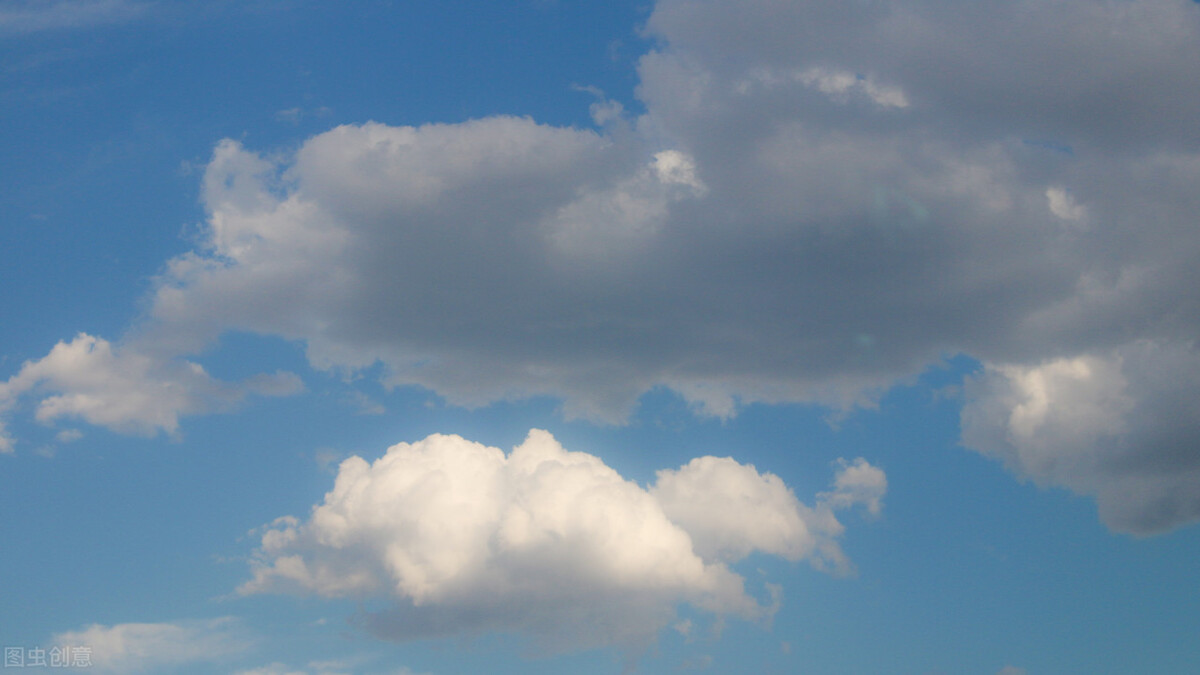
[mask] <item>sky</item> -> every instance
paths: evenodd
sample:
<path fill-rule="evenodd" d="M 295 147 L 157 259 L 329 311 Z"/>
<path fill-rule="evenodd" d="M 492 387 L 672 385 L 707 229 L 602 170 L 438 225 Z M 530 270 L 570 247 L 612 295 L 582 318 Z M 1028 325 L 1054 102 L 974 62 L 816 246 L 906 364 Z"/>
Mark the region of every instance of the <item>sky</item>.
<path fill-rule="evenodd" d="M 618 672 L 1020 674 L 1190 673 L 1200 661 L 1200 223 L 1200 5 L 1190 0 L 821 0 L 318 2 L 312 0 L 0 0 L 0 637 L 8 667 L 47 668 L 67 648 L 81 672 L 276 675 Z"/>

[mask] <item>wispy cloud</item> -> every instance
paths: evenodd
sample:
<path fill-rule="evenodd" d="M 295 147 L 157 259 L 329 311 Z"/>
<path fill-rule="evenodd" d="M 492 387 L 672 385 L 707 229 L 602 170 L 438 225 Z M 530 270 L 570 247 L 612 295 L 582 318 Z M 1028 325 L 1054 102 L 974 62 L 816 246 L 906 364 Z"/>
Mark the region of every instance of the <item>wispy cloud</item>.
<path fill-rule="evenodd" d="M 170 623 L 128 623 L 109 626 L 94 624 L 80 630 L 61 633 L 53 636 L 52 643 L 57 645 L 90 647 L 90 664 L 97 672 L 110 673 L 161 672 L 161 669 L 188 664 L 218 661 L 243 652 L 251 646 L 244 628 L 237 619 L 227 617 L 211 620 L 195 620 Z"/>
<path fill-rule="evenodd" d="M 11 0 L 0 4 L 0 33 L 29 33 L 54 30 L 82 29 L 128 22 L 142 17 L 151 8 L 151 3 L 137 0 Z"/>

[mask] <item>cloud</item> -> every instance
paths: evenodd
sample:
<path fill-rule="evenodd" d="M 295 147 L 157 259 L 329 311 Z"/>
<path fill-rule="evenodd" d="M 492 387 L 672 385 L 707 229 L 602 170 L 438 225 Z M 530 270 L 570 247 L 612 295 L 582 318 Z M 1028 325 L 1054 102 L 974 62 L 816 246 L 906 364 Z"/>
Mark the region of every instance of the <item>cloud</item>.
<path fill-rule="evenodd" d="M 36 0 L 17 0 L 0 7 L 0 32 L 29 33 L 51 30 L 91 28 L 95 26 L 122 23 L 135 19 L 144 13 L 149 7 L 148 3 L 129 0 L 52 0 L 48 2 Z"/>
<path fill-rule="evenodd" d="M 365 671 L 360 670 L 358 660 L 352 660 L 342 661 L 334 660 L 332 661 L 317 661 L 311 662 L 303 669 L 293 669 L 281 663 L 277 662 L 260 667 L 246 670 L 237 671 L 234 675 L 345 675 L 356 672 L 360 673 Z M 378 671 L 374 670 L 365 672 L 376 673 L 383 675 L 422 675 L 407 668 L 402 668 L 398 670 L 394 669 Z"/>
<path fill-rule="evenodd" d="M 305 592 L 331 597 L 392 598 L 394 608 L 360 617 L 365 628 L 382 637 L 397 640 L 496 631 L 523 633 L 543 649 L 556 650 L 601 646 L 646 647 L 674 618 L 676 606 L 684 602 L 716 615 L 763 621 L 774 613 L 778 590 L 767 589 L 772 599 L 764 604 L 746 593 L 743 579 L 726 565 L 757 551 L 824 566 L 828 562 L 845 567 L 844 557 L 835 540 L 843 531 L 826 501 L 813 508 L 802 505 L 778 477 L 727 458 L 701 457 L 676 471 L 659 472 L 658 482 L 647 490 L 623 478 L 594 455 L 564 450 L 548 432 L 535 430 L 509 454 L 456 436 L 434 435 L 414 444 L 398 443 L 372 464 L 356 456 L 342 462 L 334 487 L 305 523 L 286 517 L 264 532 L 252 579 L 241 587 L 240 593 Z"/>
<path fill-rule="evenodd" d="M 61 443 L 68 443 L 83 439 L 83 433 L 76 429 L 67 429 L 57 433 L 54 438 Z"/>
<path fill-rule="evenodd" d="M 278 121 L 293 125 L 297 125 L 302 121 L 308 118 L 319 117 L 325 117 L 332 113 L 330 108 L 324 106 L 313 109 L 298 107 L 294 107 L 277 111 L 273 117 Z"/>
<path fill-rule="evenodd" d="M 871 516 L 879 516 L 882 511 L 882 500 L 887 490 L 887 481 L 885 471 L 869 464 L 864 458 L 858 458 L 852 462 L 838 460 L 839 469 L 834 482 L 834 489 L 830 492 L 820 494 L 819 498 L 833 508 L 846 508 L 861 504 Z"/>
<path fill-rule="evenodd" d="M 1084 218 L 1086 214 L 1086 209 L 1082 206 L 1076 203 L 1072 197 L 1064 189 L 1056 187 L 1047 188 L 1046 194 L 1050 210 L 1055 215 L 1062 219 L 1077 221 Z"/>
<path fill-rule="evenodd" d="M 340 675 L 350 672 L 345 670 L 332 670 L 325 668 L 320 668 L 313 670 L 306 669 L 300 670 L 292 669 L 281 663 L 276 662 L 261 667 L 237 671 L 234 675 Z"/>
<path fill-rule="evenodd" d="M 115 346 L 104 339 L 81 333 L 70 342 L 60 342 L 42 359 L 25 363 L 18 373 L 0 385 L 0 410 L 10 406 L 20 396 L 36 390 L 39 394 L 54 392 L 41 398 L 35 414 L 36 420 L 49 423 L 62 418 L 80 418 L 92 424 L 123 432 L 151 435 L 161 431 L 171 434 L 177 432 L 179 416 L 228 409 L 249 393 L 264 395 L 288 395 L 303 389 L 300 380 L 290 372 L 259 376 L 235 385 L 215 380 L 198 364 L 179 359 L 166 359 L 128 347 Z M 79 437 L 64 431 L 61 440 L 73 440 Z"/>
<path fill-rule="evenodd" d="M 206 248 L 173 261 L 155 295 L 152 312 L 164 340 L 206 340 L 226 329 L 254 330 L 304 341 L 315 367 L 357 369 L 382 361 L 391 385 L 421 384 L 464 406 L 544 394 L 563 397 L 567 414 L 619 423 L 645 390 L 672 387 L 706 413 L 727 416 L 747 402 L 815 401 L 842 406 L 864 401 L 955 351 L 987 360 L 1045 359 L 1049 345 L 1105 347 L 1130 324 L 1150 328 L 1169 308 L 1195 302 L 1184 251 L 1200 246 L 1186 224 L 1196 198 L 1189 186 L 1200 170 L 1191 128 L 1150 123 L 1180 102 L 1200 108 L 1177 84 L 1194 80 L 1186 55 L 1197 44 L 1174 35 L 1198 30 L 1197 9 L 1149 1 L 1141 28 L 1126 28 L 1117 9 L 1059 13 L 1058 5 L 1016 13 L 991 9 L 940 11 L 941 3 L 912 3 L 891 13 L 860 7 L 833 10 L 797 4 L 659 4 L 648 25 L 666 46 L 643 57 L 639 69 L 646 116 L 610 122 L 601 133 L 502 117 L 416 127 L 344 126 L 311 138 L 295 154 L 267 160 L 229 140 L 217 147 L 204 180 L 210 228 Z M 948 36 L 976 36 L 990 50 L 997 21 L 1046 44 L 1015 51 L 1087 68 L 1074 74 L 1136 112 L 1141 145 L 1122 135 L 1120 149 L 1059 90 L 1037 93 L 1044 116 L 1029 115 L 992 100 L 1015 80 L 1045 78 L 1040 62 L 1011 71 L 965 70 L 955 58 L 932 80 L 921 54 L 931 35 L 938 54 L 956 48 Z M 1139 102 L 1126 100 L 1126 72 L 1100 67 L 1090 55 L 1113 50 L 1127 58 L 1126 70 L 1153 72 L 1160 85 Z M 1074 157 L 1049 156 L 1023 140 L 1050 137 L 1078 149 Z M 1069 324 L 1051 318 L 1066 304 L 1083 317 Z M 1116 284 L 1131 271 L 1151 268 L 1136 284 Z M 878 38 L 834 42 L 828 33 Z M 776 39 L 798 30 L 814 40 Z"/>
<path fill-rule="evenodd" d="M 15 441 L 7 431 L 3 420 L 0 420 L 0 454 L 13 454 L 15 451 Z M 3 411 L 3 406 L 1 401 L 0 404 L 0 411 Z"/>
<path fill-rule="evenodd" d="M 967 384 L 969 402 L 962 412 L 963 440 L 968 447 L 1001 460 L 1011 471 L 1042 486 L 1061 486 L 1096 499 L 1102 520 L 1114 530 L 1147 535 L 1200 518 L 1200 455 L 1196 451 L 1196 430 L 1200 423 L 1200 354 L 1191 343 L 1140 341 L 1111 350 L 1058 359 L 1031 366 L 993 364 Z"/>
<path fill-rule="evenodd" d="M 349 373 L 380 364 L 386 385 L 424 387 L 464 407 L 543 395 L 560 398 L 566 416 L 620 424 L 645 392 L 660 386 L 679 392 L 700 413 L 728 418 L 748 403 L 812 402 L 843 409 L 874 403 L 882 392 L 956 353 L 999 368 L 1026 368 L 1124 349 L 1140 341 L 1183 345 L 1200 331 L 1200 291 L 1197 284 L 1200 141 L 1194 122 L 1200 110 L 1200 6 L 1187 0 L 964 3 L 941 0 L 858 3 L 661 1 L 644 29 L 657 46 L 639 60 L 637 94 L 646 112 L 636 117 L 604 102 L 596 130 L 557 127 L 508 116 L 411 127 L 348 124 L 309 138 L 295 152 L 254 151 L 228 139 L 217 144 L 202 183 L 208 225 L 201 246 L 169 262 L 154 288 L 137 343 L 163 357 L 158 369 L 184 372 L 187 355 L 201 353 L 225 331 L 248 331 L 303 342 L 312 367 Z M 1126 393 L 1138 409 L 1181 404 L 1136 387 Z M 1076 454 L 1104 455 L 1105 448 L 1081 445 Z M 1196 447 L 1200 427 L 1180 432 Z M 1194 519 L 1184 508 L 1172 523 Z"/>
<path fill-rule="evenodd" d="M 770 473 L 761 474 L 751 465 L 743 465 L 732 459 L 707 456 L 694 459 L 677 470 L 659 470 L 656 484 L 649 490 L 669 519 L 688 532 L 697 553 L 707 560 L 737 561 L 758 550 L 794 561 L 807 558 L 817 567 L 849 572 L 849 563 L 833 539 L 842 533 L 842 527 L 833 514 L 833 510 L 864 502 L 872 513 L 879 513 L 887 479 L 882 471 L 859 458 L 852 465 L 842 461 L 831 492 L 819 494 L 816 506 L 812 508 L 802 505 L 780 478 Z"/>
<path fill-rule="evenodd" d="M 1142 0 L 1115 4 L 1070 0 L 1050 4 L 1033 2 L 961 5 L 950 0 L 889 1 L 838 5 L 809 1 L 783 4 L 772 0 L 696 3 L 680 0 L 661 0 L 647 23 L 647 32 L 664 43 L 650 58 L 684 63 L 705 76 L 705 92 L 716 99 L 694 108 L 688 117 L 731 118 L 720 106 L 728 101 L 725 86 L 765 67 L 777 72 L 853 73 L 857 81 L 871 80 L 902 89 L 912 108 L 927 109 L 929 117 L 915 122 L 945 136 L 968 130 L 972 140 L 1014 132 L 1099 144 L 1128 146 L 1167 140 L 1197 141 L 1178 109 L 1196 109 L 1200 96 L 1188 83 L 1194 78 L 1200 47 L 1196 40 L 1197 10 L 1189 0 Z M 790 112 L 768 97 L 767 121 L 804 116 L 828 126 L 803 99 Z M 1103 112 L 1092 107 L 1101 99 L 1109 105 Z"/>
<path fill-rule="evenodd" d="M 226 617 L 212 620 L 185 621 L 174 623 L 128 623 L 109 626 L 94 624 L 84 629 L 57 634 L 52 639 L 53 644 L 70 646 L 90 647 L 92 667 L 98 672 L 127 673 L 150 671 L 158 672 L 162 669 L 187 664 L 213 662 L 241 653 L 251 645 L 245 637 L 245 631 L 235 619 Z"/>
<path fill-rule="evenodd" d="M 750 71 L 745 79 L 737 85 L 738 92 L 745 94 L 752 88 L 757 87 L 771 89 L 785 87 L 799 83 L 829 96 L 831 100 L 841 103 L 846 103 L 856 97 L 863 97 L 882 107 L 907 108 L 909 103 L 903 91 L 897 88 L 880 85 L 871 79 L 845 70 L 833 70 L 821 67 L 811 67 L 802 71 L 782 72 L 765 68 L 760 68 Z"/>

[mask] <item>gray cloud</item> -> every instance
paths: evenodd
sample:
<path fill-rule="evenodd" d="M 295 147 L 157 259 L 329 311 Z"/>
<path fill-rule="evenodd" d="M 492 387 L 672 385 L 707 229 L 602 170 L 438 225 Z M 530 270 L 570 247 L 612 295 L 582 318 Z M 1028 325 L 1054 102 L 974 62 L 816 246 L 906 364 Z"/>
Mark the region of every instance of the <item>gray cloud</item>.
<path fill-rule="evenodd" d="M 645 29 L 659 44 L 638 63 L 644 115 L 632 119 L 603 104 L 600 130 L 557 128 L 510 116 L 416 127 L 342 126 L 309 139 L 297 152 L 267 158 L 228 140 L 217 146 L 203 185 L 209 224 L 206 246 L 170 262 L 154 292 L 151 314 L 135 341 L 175 356 L 199 352 L 224 330 L 249 330 L 303 341 L 316 368 L 356 370 L 382 361 L 390 385 L 422 385 L 463 406 L 542 394 L 561 397 L 567 415 L 620 423 L 643 393 L 656 386 L 672 387 L 706 413 L 727 416 L 748 402 L 812 402 L 845 407 L 863 403 L 951 354 L 969 354 L 990 368 L 970 394 L 974 411 L 967 444 L 1000 457 L 984 428 L 1001 424 L 994 391 L 1008 375 L 1060 362 L 1138 353 L 1149 340 L 1186 362 L 1194 358 L 1200 306 L 1194 267 L 1200 256 L 1200 130 L 1200 7 L 1186 0 L 1015 2 L 665 2 L 658 4 Z M 1124 438 L 1113 445 L 1047 445 L 1046 452 L 1119 457 L 1105 475 L 1135 475 L 1151 455 L 1192 460 L 1200 430 L 1186 415 L 1166 441 L 1114 429 L 1071 438 Z M 1124 393 L 1145 416 L 1177 405 L 1187 386 L 1156 388 L 1148 381 Z M 1100 488 L 1068 472 L 1037 473 L 1010 461 L 1013 469 L 1096 496 Z M 1192 520 L 1195 513 L 1166 510 L 1152 530 Z M 1134 384 L 1146 362 L 1121 359 L 1121 377 Z M 1142 493 L 1175 488 L 1147 477 Z"/>
<path fill-rule="evenodd" d="M 782 73 L 814 67 L 837 68 L 904 91 L 918 124 L 939 136 L 957 136 L 971 142 L 1014 134 L 1071 145 L 1138 151 L 1147 145 L 1197 150 L 1200 137 L 1188 114 L 1200 105 L 1200 94 L 1192 84 L 1200 52 L 1195 4 L 1189 0 L 1145 0 L 1106 4 L 1084 0 L 959 3 L 949 0 L 919 0 L 843 3 L 812 1 L 753 0 L 743 3 L 694 3 L 683 0 L 663 0 L 648 23 L 648 32 L 666 43 L 656 58 L 682 59 L 719 85 L 738 81 L 755 71 Z M 764 103 L 775 104 L 764 113 L 776 120 L 815 102 L 799 90 L 780 88 Z M 837 124 L 828 111 L 821 120 L 819 108 L 801 113 L 811 122 Z M 698 106 L 712 113 L 716 106 Z"/>
<path fill-rule="evenodd" d="M 1012 471 L 1041 485 L 1058 485 L 1096 498 L 1102 520 L 1114 530 L 1139 534 L 1151 534 L 1200 517 L 1200 455 L 1196 448 L 1196 431 L 1200 424 L 1200 356 L 1190 345 L 1141 341 L 1109 351 L 1068 359 L 1058 359 L 1035 366 L 993 366 L 967 384 L 969 402 L 962 413 L 965 444 L 1004 462 Z"/>

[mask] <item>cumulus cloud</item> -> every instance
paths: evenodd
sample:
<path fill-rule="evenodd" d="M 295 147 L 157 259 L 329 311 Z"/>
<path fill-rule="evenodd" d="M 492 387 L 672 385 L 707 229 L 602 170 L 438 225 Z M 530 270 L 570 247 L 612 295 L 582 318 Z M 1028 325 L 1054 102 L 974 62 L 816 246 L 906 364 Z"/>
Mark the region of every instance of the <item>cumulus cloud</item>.
<path fill-rule="evenodd" d="M 559 397 L 567 416 L 621 423 L 647 390 L 667 386 L 706 414 L 729 417 L 749 402 L 813 402 L 845 408 L 873 402 L 881 392 L 956 353 L 999 367 L 1028 368 L 1124 348 L 1141 340 L 1170 344 L 1193 340 L 1200 325 L 1200 294 L 1193 273 L 1200 249 L 1194 214 L 1200 211 L 1200 138 L 1195 123 L 1200 101 L 1200 6 L 1189 0 L 968 3 L 928 0 L 859 3 L 661 0 L 645 24 L 656 46 L 638 61 L 640 117 L 602 100 L 599 130 L 556 127 L 514 116 L 407 127 L 371 123 L 336 127 L 283 154 L 222 140 L 215 149 L 202 185 L 208 225 L 202 246 L 169 262 L 153 291 L 142 340 L 169 356 L 175 370 L 227 330 L 251 331 L 303 342 L 313 367 L 350 372 L 381 363 L 387 385 L 418 385 L 467 407 L 539 395 Z M 1167 400 L 1135 388 L 1125 393 L 1144 409 Z M 1121 471 L 1147 476 L 1135 463 L 1143 455 L 1127 449 Z"/>
<path fill-rule="evenodd" d="M 675 471 L 660 471 L 656 485 L 646 489 L 624 478 L 593 455 L 565 450 L 548 432 L 535 430 L 509 454 L 456 436 L 434 435 L 414 444 L 398 443 L 373 464 L 354 456 L 342 462 L 334 487 L 306 521 L 282 518 L 264 533 L 251 579 L 239 592 L 306 592 L 333 597 L 392 597 L 394 608 L 362 616 L 364 627 L 382 637 L 399 640 L 490 631 L 522 632 L 546 650 L 612 645 L 642 648 L 673 620 L 676 607 L 683 602 L 716 615 L 763 621 L 775 612 L 778 589 L 766 588 L 767 601 L 756 600 L 728 564 L 756 551 L 845 569 L 847 562 L 835 540 L 843 531 L 832 510 L 843 505 L 821 500 L 815 508 L 803 505 L 778 477 L 727 458 L 701 457 Z M 873 469 L 860 459 L 854 466 L 864 471 Z"/>
<path fill-rule="evenodd" d="M 1112 350 L 1053 360 L 1030 366 L 993 364 L 968 384 L 969 402 L 962 412 L 963 438 L 967 446 L 1004 462 L 1013 472 L 1044 486 L 1061 486 L 1096 499 L 1102 520 L 1115 530 L 1139 534 L 1154 533 L 1200 517 L 1200 454 L 1196 450 L 1195 431 L 1200 424 L 1200 354 L 1193 344 L 1140 341 Z"/>
<path fill-rule="evenodd" d="M 886 491 L 886 478 L 884 472 L 858 457 L 852 465 L 842 460 L 834 482 L 834 491 L 819 494 L 815 508 L 803 505 L 777 475 L 760 473 L 751 465 L 743 465 L 732 459 L 707 456 L 694 459 L 679 469 L 659 471 L 656 484 L 649 490 L 670 519 L 688 532 L 697 553 L 706 559 L 736 561 L 756 551 L 777 555 L 793 561 L 808 558 L 816 568 L 849 571 L 849 563 L 833 538 L 841 534 L 842 528 L 832 511 L 862 503 L 875 515 L 882 509 L 881 499 Z"/>
<path fill-rule="evenodd" d="M 42 359 L 25 363 L 18 373 L 0 385 L 0 411 L 20 396 L 34 390 L 43 395 L 35 412 L 36 420 L 49 423 L 62 418 L 80 418 L 92 424 L 124 432 L 152 435 L 160 431 L 170 434 L 177 432 L 179 416 L 226 409 L 249 393 L 264 395 L 287 395 L 302 389 L 299 378 L 289 373 L 259 376 L 235 385 L 215 380 L 198 364 L 176 359 L 165 359 L 130 348 L 117 347 L 103 339 L 81 333 L 70 342 L 60 342 Z M 58 440 L 69 441 L 81 437 L 80 431 L 63 431 Z"/>
<path fill-rule="evenodd" d="M 54 645 L 91 647 L 90 660 L 93 668 L 98 672 L 111 673 L 160 672 L 164 668 L 178 667 L 187 664 L 214 662 L 240 653 L 251 646 L 237 620 L 226 617 L 220 619 L 163 623 L 128 623 L 109 626 L 94 624 L 81 630 L 61 633 L 51 638 Z"/>
<path fill-rule="evenodd" d="M 846 508 L 861 504 L 870 515 L 877 516 L 882 513 L 882 500 L 887 490 L 887 481 L 885 471 L 869 464 L 864 458 L 858 458 L 851 462 L 839 460 L 839 470 L 836 475 L 832 491 L 818 496 L 833 508 Z"/>
<path fill-rule="evenodd" d="M 640 70 L 647 115 L 598 133 L 503 117 L 418 127 L 345 126 L 312 138 L 296 154 L 269 161 L 231 141 L 218 146 L 204 181 L 210 224 L 208 248 L 174 261 L 155 296 L 153 314 L 174 339 L 200 340 L 234 327 L 304 339 L 316 367 L 352 369 L 383 361 L 391 384 L 419 384 L 465 405 L 540 394 L 562 396 L 569 414 L 620 422 L 643 391 L 670 386 L 711 414 L 728 415 L 746 401 L 814 401 L 850 405 L 958 350 L 985 359 L 1046 357 L 1047 343 L 1103 343 L 1129 319 L 1148 326 L 1161 315 L 1144 297 L 1192 299 L 1183 256 L 1165 246 L 1168 232 L 1184 235 L 1189 251 L 1198 245 L 1183 229 L 1195 192 L 1185 187 L 1196 172 L 1195 143 L 1146 143 L 1111 157 L 1106 136 L 1056 114 L 1054 126 L 1033 128 L 1014 115 L 981 128 L 976 109 L 993 105 L 992 92 L 953 64 L 943 80 L 930 80 L 914 46 L 935 35 L 936 50 L 951 50 L 944 36 L 994 32 L 993 20 L 1027 28 L 1030 13 L 1049 23 L 1034 33 L 1064 50 L 1124 49 L 1133 68 L 1182 63 L 1191 42 L 1159 36 L 1196 27 L 1195 9 L 1146 2 L 1150 22 L 1107 39 L 1122 16 L 1093 9 L 1081 13 L 1099 35 L 1087 43 L 1056 9 L 941 11 L 935 2 L 889 13 L 858 7 L 835 11 L 812 3 L 731 5 L 661 3 L 648 25 L 667 45 L 643 58 Z M 783 25 L 811 35 L 834 24 L 879 39 L 852 41 L 775 39 Z M 1025 140 L 1048 138 L 1096 153 L 1080 160 L 1039 150 Z M 1049 319 L 1066 302 L 1105 330 L 1086 330 Z M 1126 81 L 1099 66 L 1086 70 L 1094 88 L 1116 87 Z M 1156 275 L 1115 287 L 1123 273 L 1153 265 Z M 1192 76 L 1174 65 L 1155 75 L 1169 84 Z M 1053 90 L 1042 102 L 1069 107 Z M 1090 228 L 1075 227 L 1087 203 Z M 1042 70 L 1031 66 L 1010 75 L 1033 77 Z M 857 95 L 875 105 L 847 109 Z M 1145 232 L 1152 208 L 1160 225 Z M 1132 237 L 1145 245 L 1117 247 Z"/>

